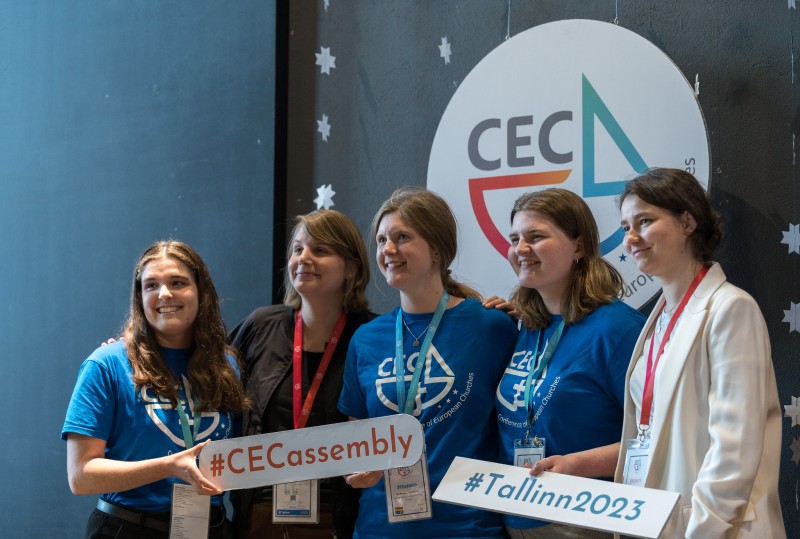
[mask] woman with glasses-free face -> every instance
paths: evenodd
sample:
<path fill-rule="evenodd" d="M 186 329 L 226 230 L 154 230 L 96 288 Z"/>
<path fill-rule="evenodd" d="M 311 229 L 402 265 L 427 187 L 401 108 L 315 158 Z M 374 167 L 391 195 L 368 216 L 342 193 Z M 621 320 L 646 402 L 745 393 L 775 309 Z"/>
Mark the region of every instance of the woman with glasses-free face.
<path fill-rule="evenodd" d="M 358 229 L 348 217 L 336 210 L 319 210 L 297 217 L 286 252 L 285 295 L 282 304 L 257 308 L 231 331 L 230 341 L 240 352 L 246 366 L 248 393 L 253 401 L 252 408 L 242 415 L 244 435 L 256 435 L 346 421 L 348 417 L 336 410 L 349 341 L 355 330 L 376 316 L 368 310 L 365 291 L 369 278 L 369 264 L 366 247 Z M 281 489 L 266 487 L 233 491 L 231 498 L 236 511 L 240 538 L 285 537 L 325 538 L 351 536 L 358 510 L 358 491 L 348 486 L 340 476 L 311 482 L 319 501 L 318 519 L 310 518 L 308 522 L 282 522 L 274 517 L 282 512 L 272 495 Z M 295 375 L 300 379 L 298 399 L 309 413 L 294 409 Z M 319 380 L 316 394 L 309 389 Z M 311 498 L 301 498 L 297 502 L 311 502 Z M 325 357 L 329 358 L 328 366 L 323 367 Z"/>
<path fill-rule="evenodd" d="M 338 409 L 355 420 L 406 412 L 424 425 L 427 471 L 418 462 L 409 477 L 400 481 L 396 471 L 387 471 L 389 480 L 381 481 L 385 471 L 360 472 L 346 477 L 349 484 L 362 490 L 356 530 L 360 537 L 390 538 L 503 537 L 501 516 L 476 509 L 434 502 L 422 494 L 409 500 L 406 489 L 413 480 L 416 492 L 434 491 L 456 455 L 478 459 L 496 453 L 496 424 L 493 417 L 493 394 L 517 336 L 515 321 L 500 311 L 482 307 L 478 292 L 454 280 L 449 269 L 457 250 L 457 227 L 452 211 L 441 196 L 422 188 L 400 188 L 383 204 L 373 218 L 372 235 L 376 243 L 376 262 L 388 285 L 399 291 L 400 306 L 358 329 L 350 344 Z M 422 512 L 420 506 L 430 510 L 430 518 L 418 519 Z M 418 382 L 413 382 L 413 373 L 419 373 Z"/>
<path fill-rule="evenodd" d="M 654 168 L 628 182 L 620 196 L 621 226 L 625 233 L 624 244 L 640 271 L 653 276 L 663 288 L 633 352 L 627 375 L 622 444 L 615 476 L 616 481 L 680 493 L 678 504 L 660 536 L 672 539 L 719 537 L 782 539 L 785 535 L 777 488 L 781 447 L 781 413 L 771 359 L 769 336 L 760 308 L 749 294 L 728 282 L 721 266 L 712 259 L 722 236 L 718 217 L 703 187 L 694 176 L 680 169 Z M 640 467 L 625 469 L 635 449 Z"/>
<path fill-rule="evenodd" d="M 155 333 L 157 342 L 164 347 L 176 349 L 188 348 L 192 343 L 192 327 L 198 314 L 198 289 L 191 272 L 182 262 L 167 256 L 150 261 L 144 266 L 141 279 L 141 289 L 144 312 L 147 321 Z"/>
<path fill-rule="evenodd" d="M 579 239 L 572 239 L 546 215 L 536 211 L 523 210 L 514 215 L 509 236 L 510 240 L 508 259 L 518 277 L 520 286 L 536 289 L 541 295 L 550 312 L 556 314 L 560 312 L 561 298 L 571 280 L 575 265 L 582 256 Z"/>
<path fill-rule="evenodd" d="M 602 256 L 599 245 L 597 226 L 588 206 L 579 196 L 568 190 L 553 188 L 525 194 L 518 198 L 512 209 L 508 261 L 518 277 L 518 285 L 512 294 L 509 303 L 522 322 L 520 335 L 495 394 L 495 407 L 498 419 L 501 462 L 520 466 L 530 461 L 533 476 L 545 471 L 594 478 L 607 478 L 612 475 L 617 459 L 627 363 L 644 320 L 638 312 L 618 299 L 622 286 L 622 277 Z M 564 537 L 587 539 L 610 538 L 611 534 L 566 525 L 507 515 L 504 519 L 506 530 L 512 539 L 534 539 Z"/>
<path fill-rule="evenodd" d="M 343 301 L 346 278 L 348 273 L 348 265 L 346 260 L 334 250 L 332 246 L 322 243 L 310 235 L 304 226 L 301 226 L 294 236 L 291 246 L 291 254 L 288 261 L 287 268 L 290 278 L 291 284 L 304 301 L 326 301 L 330 303 L 340 305 Z"/>
<path fill-rule="evenodd" d="M 385 215 L 380 221 L 376 236 L 376 262 L 387 283 L 407 295 L 414 296 L 430 291 L 433 295 L 435 289 L 441 290 L 442 286 L 437 257 L 430 245 L 418 232 L 408 225 L 397 211 Z"/>
<path fill-rule="evenodd" d="M 638 269 L 644 273 L 669 280 L 685 272 L 692 278 L 702 263 L 694 254 L 688 240 L 697 226 L 694 218 L 686 211 L 678 215 L 665 209 L 645 202 L 635 195 L 630 195 L 621 203 L 621 227 L 625 233 L 624 246 L 634 259 Z"/>

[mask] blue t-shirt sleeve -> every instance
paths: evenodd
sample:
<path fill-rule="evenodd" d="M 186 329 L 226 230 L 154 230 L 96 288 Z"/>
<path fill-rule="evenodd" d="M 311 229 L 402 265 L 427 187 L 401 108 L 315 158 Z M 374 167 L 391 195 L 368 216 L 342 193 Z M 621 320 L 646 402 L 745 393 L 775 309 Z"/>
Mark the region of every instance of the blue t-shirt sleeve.
<path fill-rule="evenodd" d="M 492 330 L 488 336 L 502 352 L 496 356 L 498 361 L 498 380 L 501 378 L 510 360 L 515 348 L 519 335 L 518 323 L 512 317 L 501 311 L 488 310 L 493 320 Z"/>
<path fill-rule="evenodd" d="M 107 441 L 112 428 L 112 421 L 116 405 L 115 393 L 116 389 L 108 365 L 100 362 L 93 358 L 89 358 L 82 363 L 76 384 L 68 407 L 65 421 L 62 429 L 61 438 L 66 441 L 68 433 L 76 433 Z"/>
<path fill-rule="evenodd" d="M 364 419 L 369 417 L 365 395 L 361 386 L 359 379 L 358 356 L 358 338 L 359 330 L 357 330 L 349 344 L 343 378 L 343 385 L 338 404 L 339 411 L 346 415 L 359 419 Z"/>
<path fill-rule="evenodd" d="M 612 397 L 616 400 L 620 407 L 624 407 L 625 395 L 625 384 L 632 353 L 645 321 L 644 317 L 638 312 L 626 318 L 625 322 L 618 325 L 615 332 L 618 338 L 613 340 L 607 361 L 607 365 L 608 387 L 612 389 Z"/>

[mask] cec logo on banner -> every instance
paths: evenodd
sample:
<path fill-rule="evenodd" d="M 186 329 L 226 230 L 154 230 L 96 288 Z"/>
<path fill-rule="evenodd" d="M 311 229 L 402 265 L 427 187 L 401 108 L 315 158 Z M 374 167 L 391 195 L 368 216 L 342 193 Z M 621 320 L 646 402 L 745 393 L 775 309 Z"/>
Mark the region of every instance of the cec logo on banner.
<path fill-rule="evenodd" d="M 453 268 L 460 278 L 479 286 L 485 294 L 508 295 L 517 280 L 506 259 L 511 207 L 520 194 L 550 187 L 566 188 L 582 196 L 591 208 L 598 223 L 603 254 L 621 273 L 627 285 L 622 298 L 637 309 L 651 299 L 659 288 L 652 279 L 638 271 L 633 259 L 624 252 L 616 199 L 626 181 L 650 167 L 675 167 L 692 172 L 702 184 L 709 185 L 710 157 L 706 127 L 693 88 L 671 60 L 654 45 L 637 34 L 612 24 L 588 20 L 568 20 L 545 24 L 518 34 L 489 53 L 470 73 L 453 96 L 439 124 L 429 159 L 427 186 L 447 199 L 460 223 L 459 258 Z"/>

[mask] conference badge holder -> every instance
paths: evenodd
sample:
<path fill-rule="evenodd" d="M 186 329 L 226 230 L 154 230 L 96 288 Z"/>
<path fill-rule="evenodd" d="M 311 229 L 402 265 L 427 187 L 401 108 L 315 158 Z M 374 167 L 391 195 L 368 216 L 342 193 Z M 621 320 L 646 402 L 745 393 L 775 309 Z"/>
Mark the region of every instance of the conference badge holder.
<path fill-rule="evenodd" d="M 197 494 L 193 485 L 174 482 L 173 487 L 169 539 L 207 539 L 208 535 L 211 496 Z"/>
<path fill-rule="evenodd" d="M 273 486 L 273 523 L 296 523 L 319 524 L 319 483 L 317 479 L 278 484 Z"/>
<path fill-rule="evenodd" d="M 641 434 L 639 437 L 626 440 L 626 444 L 625 459 L 623 473 L 623 483 L 628 485 L 644 487 L 650 459 L 650 438 Z"/>
<path fill-rule="evenodd" d="M 410 467 L 394 468 L 384 471 L 388 522 L 393 523 L 415 520 L 427 519 L 432 517 L 432 507 L 431 492 L 425 450 L 419 461 Z"/>
<path fill-rule="evenodd" d="M 531 467 L 537 462 L 545 457 L 545 439 L 534 436 L 533 438 L 528 437 L 514 440 L 514 465 L 522 467 Z"/>

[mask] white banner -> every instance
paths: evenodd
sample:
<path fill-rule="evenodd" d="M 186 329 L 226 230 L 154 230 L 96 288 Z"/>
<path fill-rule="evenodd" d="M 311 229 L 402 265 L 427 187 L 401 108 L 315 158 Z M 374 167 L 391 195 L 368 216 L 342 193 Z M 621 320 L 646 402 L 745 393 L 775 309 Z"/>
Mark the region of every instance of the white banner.
<path fill-rule="evenodd" d="M 526 517 L 618 533 L 631 536 L 655 539 L 659 536 L 679 497 L 676 493 L 560 474 L 544 472 L 538 477 L 530 476 L 529 469 L 458 457 L 453 462 L 433 496 L 434 500 Z"/>
<path fill-rule="evenodd" d="M 394 414 L 383 417 L 211 442 L 201 452 L 198 465 L 203 474 L 221 490 L 248 488 L 369 471 L 412 465 L 420 459 L 424 444 L 424 438 L 421 426 L 417 420 L 406 414 Z"/>
<path fill-rule="evenodd" d="M 634 308 L 640 308 L 656 295 L 661 286 L 648 275 L 639 271 L 634 259 L 625 252 L 616 199 L 628 180 L 650 167 L 675 167 L 691 172 L 704 186 L 710 180 L 711 160 L 707 131 L 695 90 L 672 60 L 644 37 L 617 24 L 582 19 L 552 21 L 518 33 L 489 52 L 458 85 L 439 123 L 431 149 L 426 186 L 444 197 L 455 213 L 459 228 L 459 254 L 451 268 L 458 279 L 477 285 L 485 295 L 507 296 L 519 282 L 507 259 L 512 205 L 521 194 L 552 187 L 566 188 L 581 196 L 591 208 L 599 229 L 601 250 L 606 260 L 618 270 L 626 283 L 621 298 Z"/>

